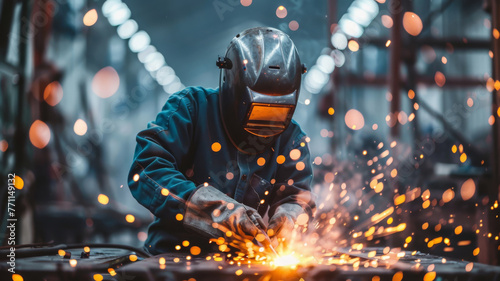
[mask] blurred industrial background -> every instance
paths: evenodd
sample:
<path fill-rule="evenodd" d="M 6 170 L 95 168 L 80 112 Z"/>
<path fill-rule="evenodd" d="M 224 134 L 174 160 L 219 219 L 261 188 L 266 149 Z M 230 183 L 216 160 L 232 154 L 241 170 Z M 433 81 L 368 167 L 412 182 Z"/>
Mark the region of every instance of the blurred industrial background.
<path fill-rule="evenodd" d="M 369 245 L 387 246 L 498 265 L 499 242 L 498 200 L 500 169 L 500 112 L 499 1 L 459 0 L 284 0 L 280 1 L 238 0 L 183 1 L 135 0 L 0 0 L 0 166 L 5 183 L 10 172 L 17 175 L 16 211 L 19 221 L 17 243 L 64 243 L 101 242 L 141 246 L 147 235 L 147 226 L 154 217 L 131 196 L 126 180 L 135 145 L 135 135 L 151 121 L 171 94 L 187 86 L 219 87 L 219 72 L 215 64 L 218 55 L 223 55 L 230 40 L 240 31 L 255 26 L 275 26 L 290 35 L 309 70 L 303 79 L 299 106 L 294 116 L 308 135 L 314 166 L 314 192 L 319 195 L 316 233 L 312 236 L 318 244 L 357 247 Z M 2 191 L 0 236 L 4 245 L 7 240 L 7 191 Z"/>

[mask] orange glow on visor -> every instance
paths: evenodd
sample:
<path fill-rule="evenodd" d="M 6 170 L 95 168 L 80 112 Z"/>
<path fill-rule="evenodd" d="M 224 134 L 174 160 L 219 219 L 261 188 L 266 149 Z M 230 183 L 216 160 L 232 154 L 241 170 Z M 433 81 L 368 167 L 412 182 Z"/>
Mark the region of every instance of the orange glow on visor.
<path fill-rule="evenodd" d="M 248 120 L 249 123 L 256 121 L 259 122 L 279 122 L 281 123 L 286 121 L 291 108 L 289 107 L 266 106 L 260 105 L 254 105 L 251 110 Z"/>

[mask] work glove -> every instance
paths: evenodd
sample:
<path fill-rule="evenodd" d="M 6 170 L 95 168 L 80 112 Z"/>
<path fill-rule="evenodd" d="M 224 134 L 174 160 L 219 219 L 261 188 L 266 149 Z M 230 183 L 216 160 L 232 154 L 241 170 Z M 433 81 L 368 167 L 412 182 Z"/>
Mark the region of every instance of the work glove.
<path fill-rule="evenodd" d="M 258 234 L 266 230 L 265 225 L 262 218 L 255 209 L 242 204 L 231 198 L 212 186 L 203 186 L 195 190 L 186 203 L 186 211 L 184 217 L 184 226 L 195 231 L 208 238 L 218 238 L 222 237 L 232 246 L 244 250 L 255 243 L 255 239 Z M 270 244 L 269 240 L 265 241 L 258 241 L 264 244 Z"/>
<path fill-rule="evenodd" d="M 307 214 L 303 208 L 300 205 L 292 203 L 286 203 L 277 207 L 275 212 L 270 221 L 267 232 L 271 240 L 271 245 L 276 248 L 280 248 L 280 252 L 286 252 L 287 248 L 290 243 L 294 238 L 294 233 L 295 223 L 300 214 Z"/>

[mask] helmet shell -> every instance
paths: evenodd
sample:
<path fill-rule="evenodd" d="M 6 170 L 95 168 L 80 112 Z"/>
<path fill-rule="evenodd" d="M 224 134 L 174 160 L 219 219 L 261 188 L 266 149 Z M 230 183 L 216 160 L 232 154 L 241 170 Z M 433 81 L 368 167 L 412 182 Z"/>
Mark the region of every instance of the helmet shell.
<path fill-rule="evenodd" d="M 302 66 L 296 47 L 288 35 L 277 29 L 266 27 L 259 27 L 246 30 L 234 37 L 228 47 L 225 57 L 226 65 L 221 69 L 220 96 L 220 110 L 226 132 L 233 144 L 241 151 L 247 153 L 257 153 L 261 152 L 271 145 L 274 141 L 289 125 L 298 100 L 301 82 Z"/>

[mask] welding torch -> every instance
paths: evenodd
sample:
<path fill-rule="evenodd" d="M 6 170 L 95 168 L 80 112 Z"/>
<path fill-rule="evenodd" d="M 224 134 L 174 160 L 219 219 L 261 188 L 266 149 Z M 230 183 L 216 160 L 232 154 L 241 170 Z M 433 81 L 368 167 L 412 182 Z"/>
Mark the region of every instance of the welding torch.
<path fill-rule="evenodd" d="M 265 230 L 265 229 L 262 223 L 259 223 L 259 221 L 253 213 L 252 211 L 248 211 L 247 213 L 251 220 L 256 226 L 259 230 L 260 234 L 264 235 L 265 239 L 263 240 L 266 241 L 266 246 L 260 242 L 255 238 L 254 237 L 253 243 L 258 246 L 261 247 L 270 249 L 273 254 L 277 257 L 279 257 L 279 255 L 271 244 L 271 241 Z"/>

